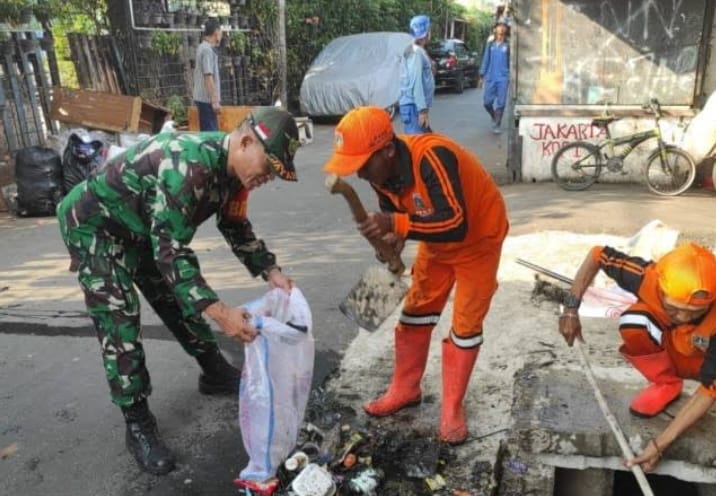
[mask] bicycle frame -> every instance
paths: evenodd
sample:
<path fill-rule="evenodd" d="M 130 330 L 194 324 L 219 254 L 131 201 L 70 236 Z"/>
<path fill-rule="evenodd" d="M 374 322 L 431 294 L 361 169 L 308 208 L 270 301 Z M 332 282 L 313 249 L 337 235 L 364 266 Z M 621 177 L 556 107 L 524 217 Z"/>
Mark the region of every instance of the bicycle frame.
<path fill-rule="evenodd" d="M 663 150 L 662 132 L 657 117 L 655 127 L 648 130 L 621 137 L 613 138 L 608 126 L 604 126 L 608 137 L 603 141 L 596 145 L 606 158 L 616 157 L 624 159 L 638 146 L 649 139 L 656 138 L 658 142 L 658 147 Z M 625 147 L 619 153 L 615 153 L 615 148 L 621 146 Z M 602 152 L 606 147 L 607 153 Z"/>

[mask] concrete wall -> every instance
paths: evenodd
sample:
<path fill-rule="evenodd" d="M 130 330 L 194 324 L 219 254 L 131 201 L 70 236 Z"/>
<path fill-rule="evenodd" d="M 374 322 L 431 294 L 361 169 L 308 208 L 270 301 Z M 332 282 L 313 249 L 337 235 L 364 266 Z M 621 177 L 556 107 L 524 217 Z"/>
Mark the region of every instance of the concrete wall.
<path fill-rule="evenodd" d="M 659 98 L 663 104 L 689 106 L 693 101 L 707 0 L 531 0 L 515 1 L 517 25 L 515 49 L 518 57 L 516 95 L 516 104 L 569 104 L 588 105 L 607 100 L 614 104 L 630 105 L 643 103 L 650 95 Z"/>
<path fill-rule="evenodd" d="M 587 141 L 596 142 L 607 137 L 605 133 L 599 128 L 591 126 L 591 118 L 579 117 L 522 117 L 519 122 L 519 133 L 522 144 L 522 181 L 538 181 L 551 180 L 551 163 L 555 153 L 563 146 L 574 141 Z M 647 157 L 656 146 L 656 141 L 652 139 L 643 143 L 631 152 L 625 161 L 624 173 L 610 173 L 604 168 L 600 177 L 600 182 L 643 182 L 643 172 Z M 626 118 L 610 124 L 611 137 L 622 136 L 653 128 L 655 120 L 648 118 Z M 676 118 L 665 118 L 660 121 L 665 142 L 677 144 L 682 139 L 683 129 L 681 120 Z M 616 148 L 617 153 L 621 150 Z"/>

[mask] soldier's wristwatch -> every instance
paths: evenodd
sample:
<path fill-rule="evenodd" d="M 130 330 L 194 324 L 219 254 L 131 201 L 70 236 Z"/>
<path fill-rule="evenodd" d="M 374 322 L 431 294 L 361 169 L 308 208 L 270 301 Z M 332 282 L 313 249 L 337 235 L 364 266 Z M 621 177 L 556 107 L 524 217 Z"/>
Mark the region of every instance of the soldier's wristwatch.
<path fill-rule="evenodd" d="M 581 299 L 575 295 L 571 293 L 567 293 L 563 300 L 563 305 L 567 308 L 577 308 L 579 307 L 581 303 Z"/>

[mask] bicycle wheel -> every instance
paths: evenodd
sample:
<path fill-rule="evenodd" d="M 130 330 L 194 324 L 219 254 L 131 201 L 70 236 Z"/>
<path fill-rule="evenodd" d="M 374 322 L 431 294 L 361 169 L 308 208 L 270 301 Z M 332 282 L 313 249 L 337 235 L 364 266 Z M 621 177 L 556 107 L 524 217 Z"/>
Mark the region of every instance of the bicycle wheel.
<path fill-rule="evenodd" d="M 678 195 L 687 190 L 693 184 L 696 174 L 696 168 L 693 160 L 687 152 L 676 147 L 668 146 L 663 151 L 656 149 L 649 158 L 645 172 L 645 178 L 648 188 L 653 192 L 659 195 L 668 196 L 673 196 Z"/>
<path fill-rule="evenodd" d="M 589 143 L 580 141 L 569 144 L 559 149 L 553 158 L 551 170 L 554 181 L 562 188 L 569 191 L 574 191 L 583 190 L 589 187 L 596 181 L 600 174 L 602 166 L 602 161 L 600 151 L 598 147 Z"/>

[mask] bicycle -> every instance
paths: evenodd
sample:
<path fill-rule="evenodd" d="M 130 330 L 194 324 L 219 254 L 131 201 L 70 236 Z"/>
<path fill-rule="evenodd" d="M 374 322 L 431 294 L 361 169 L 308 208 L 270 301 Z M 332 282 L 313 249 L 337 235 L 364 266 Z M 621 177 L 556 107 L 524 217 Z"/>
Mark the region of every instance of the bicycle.
<path fill-rule="evenodd" d="M 604 166 L 610 172 L 619 172 L 623 170 L 625 158 L 640 144 L 652 138 L 657 138 L 657 147 L 652 151 L 647 159 L 645 171 L 645 181 L 649 189 L 656 194 L 666 196 L 676 196 L 687 190 L 693 184 L 696 174 L 696 166 L 690 154 L 677 146 L 664 143 L 659 121 L 662 116 L 658 99 L 652 98 L 644 108 L 649 109 L 654 115 L 655 125 L 652 129 L 616 138 L 612 137 L 608 125 L 618 120 L 618 117 L 607 115 L 593 119 L 592 124 L 606 131 L 607 138 L 595 144 L 584 141 L 579 141 L 568 144 L 559 149 L 552 160 L 551 170 L 554 181 L 562 188 L 569 191 L 585 190 L 597 181 Z M 619 146 L 624 146 L 624 150 L 617 154 L 614 149 Z"/>

